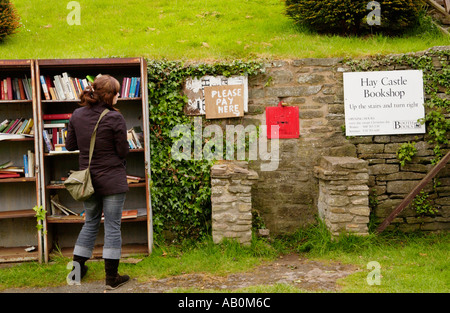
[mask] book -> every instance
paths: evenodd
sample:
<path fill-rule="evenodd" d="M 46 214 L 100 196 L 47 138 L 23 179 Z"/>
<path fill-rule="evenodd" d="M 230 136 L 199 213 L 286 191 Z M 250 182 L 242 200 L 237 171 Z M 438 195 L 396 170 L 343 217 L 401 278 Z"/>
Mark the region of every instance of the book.
<path fill-rule="evenodd" d="M 55 74 L 53 83 L 54 83 L 56 89 L 56 93 L 59 100 L 66 100 L 66 96 L 64 92 L 64 90 L 62 86 L 62 81 L 59 75 L 56 75 Z"/>
<path fill-rule="evenodd" d="M 27 123 L 27 124 L 23 130 L 22 133 L 23 135 L 30 134 L 32 133 L 32 129 L 34 124 L 34 122 L 32 118 L 30 118 Z"/>
<path fill-rule="evenodd" d="M 140 97 L 140 77 L 137 77 L 136 89 L 135 93 L 135 97 Z"/>
<path fill-rule="evenodd" d="M 63 128 L 67 127 L 67 124 L 65 123 L 55 123 L 49 122 L 51 123 L 45 123 L 48 122 L 44 120 L 44 124 L 43 127 L 46 128 Z"/>
<path fill-rule="evenodd" d="M 9 166 L 9 167 L 0 169 L 0 173 L 4 174 L 7 173 L 15 172 L 16 173 L 24 173 L 24 168 L 22 167 L 13 166 Z"/>
<path fill-rule="evenodd" d="M 10 121 L 9 119 L 5 119 L 4 121 L 0 123 L 0 132 L 1 132 L 9 125 Z"/>
<path fill-rule="evenodd" d="M 134 129 L 135 128 L 131 128 L 130 130 L 132 134 L 134 142 L 135 142 L 136 146 L 138 149 L 142 149 L 143 147 Z"/>
<path fill-rule="evenodd" d="M 7 77 L 6 80 L 6 93 L 7 97 L 6 100 L 13 100 L 12 82 L 12 81 L 11 77 Z"/>
<path fill-rule="evenodd" d="M 122 219 L 127 219 L 136 218 L 138 215 L 138 210 L 123 210 L 122 213 Z"/>
<path fill-rule="evenodd" d="M 45 120 L 65 119 L 70 119 L 72 115 L 72 113 L 59 113 L 54 114 L 43 114 L 42 119 Z"/>
<path fill-rule="evenodd" d="M 63 213 L 65 215 L 79 215 L 60 203 L 60 202 L 58 194 L 50 197 L 51 207 L 51 212 L 53 216 L 57 216 L 62 214 L 59 213 L 59 211 Z"/>
<path fill-rule="evenodd" d="M 90 83 L 94 83 L 95 79 L 95 77 L 91 75 L 87 75 L 86 78 Z"/>
<path fill-rule="evenodd" d="M 28 156 L 29 155 L 25 154 L 23 156 L 24 169 L 24 173 L 25 177 L 29 177 L 28 166 Z"/>
<path fill-rule="evenodd" d="M 24 119 L 21 125 L 16 132 L 16 134 L 22 134 L 28 122 L 28 119 Z"/>
<path fill-rule="evenodd" d="M 15 120 L 11 120 L 11 121 L 7 127 L 3 130 L 3 133 L 10 133 L 8 132 L 12 129 L 11 128 L 15 126 L 15 125 L 18 121 L 18 119 L 13 119 Z"/>
<path fill-rule="evenodd" d="M 127 182 L 130 183 L 136 183 L 144 181 L 146 179 L 143 177 L 136 176 L 130 175 L 125 176 L 127 177 Z"/>
<path fill-rule="evenodd" d="M 0 179 L 5 178 L 15 178 L 20 177 L 20 174 L 18 173 L 8 173 L 4 174 L 0 174 Z"/>
<path fill-rule="evenodd" d="M 34 152 L 33 152 L 30 150 L 28 150 L 27 153 L 27 160 L 28 162 L 27 166 L 28 172 L 28 177 L 35 177 L 34 169 L 35 163 L 34 156 L 35 158 Z M 24 170 L 25 172 L 25 169 Z"/>
<path fill-rule="evenodd" d="M 40 75 L 40 81 L 42 89 L 45 99 L 46 100 L 50 100 L 50 96 L 47 84 L 46 83 L 45 77 L 42 75 Z"/>
<path fill-rule="evenodd" d="M 24 119 L 25 118 L 18 118 L 16 124 L 7 132 L 11 134 L 16 134 L 18 129 L 20 128 L 23 123 Z"/>
<path fill-rule="evenodd" d="M 13 162 L 11 161 L 7 161 L 7 162 L 0 164 L 0 169 L 2 169 L 7 168 L 13 165 Z"/>
<path fill-rule="evenodd" d="M 54 149 L 52 144 L 50 140 L 50 137 L 47 130 L 45 128 L 43 131 L 43 136 L 44 142 L 49 153 L 50 152 L 54 150 Z"/>

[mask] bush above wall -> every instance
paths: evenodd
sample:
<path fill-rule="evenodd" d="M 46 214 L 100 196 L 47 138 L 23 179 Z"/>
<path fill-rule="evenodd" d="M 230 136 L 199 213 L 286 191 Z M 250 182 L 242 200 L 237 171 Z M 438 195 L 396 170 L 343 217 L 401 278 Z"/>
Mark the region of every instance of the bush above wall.
<path fill-rule="evenodd" d="M 0 0 L 0 42 L 7 36 L 15 33 L 20 26 L 19 17 L 15 8 L 12 3 L 8 0 Z"/>
<path fill-rule="evenodd" d="M 311 0 L 286 0 L 286 14 L 290 17 L 297 23 L 306 25 L 310 29 L 323 33 L 328 33 L 344 35 L 362 35 L 373 32 L 379 32 L 389 35 L 397 35 L 403 33 L 418 23 L 421 10 L 422 12 L 423 1 L 419 0 L 381 0 L 377 1 L 380 7 L 379 14 L 375 14 L 380 16 L 380 25 L 368 25 L 367 19 L 374 16 L 376 7 L 368 4 L 375 1 L 363 0 L 340 0 L 342 1 L 328 0 L 319 1 Z"/>

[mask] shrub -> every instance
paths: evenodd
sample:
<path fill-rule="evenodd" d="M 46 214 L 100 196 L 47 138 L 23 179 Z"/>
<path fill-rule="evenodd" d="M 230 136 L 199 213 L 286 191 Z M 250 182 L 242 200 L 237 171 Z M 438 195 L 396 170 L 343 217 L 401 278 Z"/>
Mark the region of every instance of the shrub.
<path fill-rule="evenodd" d="M 360 35 L 375 32 L 379 32 L 389 35 L 398 35 L 413 27 L 418 23 L 423 4 L 423 0 L 377 0 L 381 7 L 381 24 L 370 26 L 367 23 L 367 17 L 371 11 L 366 8 L 371 0 L 323 0 L 319 1 L 313 0 L 286 0 L 286 14 L 294 20 L 297 24 L 302 24 L 313 30 L 323 33 L 331 33 L 345 35 Z"/>
<path fill-rule="evenodd" d="M 0 0 L 0 42 L 7 36 L 12 34 L 16 32 L 20 25 L 19 21 L 20 19 L 15 8 L 12 3 L 8 0 Z"/>

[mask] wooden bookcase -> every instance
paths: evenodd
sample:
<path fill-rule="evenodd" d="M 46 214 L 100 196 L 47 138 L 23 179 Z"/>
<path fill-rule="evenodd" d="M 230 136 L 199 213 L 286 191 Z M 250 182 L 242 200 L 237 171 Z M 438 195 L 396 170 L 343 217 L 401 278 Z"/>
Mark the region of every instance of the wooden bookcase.
<path fill-rule="evenodd" d="M 10 78 L 31 78 L 29 100 L 0 100 L 0 122 L 6 119 L 32 118 L 34 122 L 33 130 L 34 136 L 23 138 L 12 138 L 0 137 L 0 165 L 9 161 L 13 162 L 12 166 L 24 167 L 24 155 L 30 151 L 34 153 L 31 177 L 17 177 L 0 179 L 0 262 L 14 262 L 36 260 L 42 263 L 42 241 L 41 232 L 36 229 L 37 222 L 33 208 L 39 206 L 41 202 L 41 198 L 39 174 L 40 170 L 39 163 L 39 135 L 36 130 L 37 112 L 37 101 L 35 83 L 35 68 L 33 60 L 0 60 L 0 79 Z M 24 249 L 34 247 L 32 251 L 28 252 Z"/>
<path fill-rule="evenodd" d="M 124 116 L 128 129 L 138 126 L 142 128 L 144 145 L 143 149 L 132 149 L 127 157 L 127 174 L 145 178 L 140 183 L 130 183 L 123 211 L 139 209 L 140 216 L 122 220 L 122 256 L 133 254 L 150 254 L 152 249 L 153 237 L 151 203 L 149 191 L 150 173 L 150 163 L 148 115 L 147 70 L 146 61 L 142 58 L 109 58 L 107 59 L 58 59 L 36 60 L 37 121 L 38 131 L 42 135 L 46 123 L 49 128 L 48 122 L 43 119 L 48 114 L 62 114 L 71 113 L 80 105 L 80 100 L 58 100 L 46 99 L 40 81 L 40 77 L 49 77 L 53 80 L 54 76 L 66 73 L 74 78 L 84 78 L 88 75 L 108 74 L 115 77 L 122 84 L 124 77 L 140 77 L 140 97 L 126 98 L 119 98 L 116 106 Z M 78 169 L 78 153 L 70 152 L 50 153 L 47 149 L 43 136 L 39 136 L 39 161 L 41 165 L 42 205 L 47 212 L 47 216 L 44 225 L 43 253 L 45 262 L 49 260 L 52 250 L 58 250 L 67 256 L 71 256 L 76 239 L 84 221 L 82 216 L 83 204 L 72 199 L 62 184 L 54 183 L 62 178 L 68 176 L 69 171 Z M 51 199 L 57 195 L 59 202 L 78 215 L 66 215 L 55 217 L 53 213 Z M 97 238 L 93 258 L 102 256 L 103 232 L 103 222 Z"/>

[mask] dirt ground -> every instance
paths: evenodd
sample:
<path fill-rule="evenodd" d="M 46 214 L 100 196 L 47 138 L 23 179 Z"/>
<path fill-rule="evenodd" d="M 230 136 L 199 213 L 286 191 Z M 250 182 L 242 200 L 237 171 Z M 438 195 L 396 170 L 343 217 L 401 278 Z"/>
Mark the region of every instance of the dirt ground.
<path fill-rule="evenodd" d="M 359 270 L 356 266 L 346 265 L 336 262 L 321 262 L 301 258 L 295 254 L 282 256 L 275 261 L 263 264 L 247 272 L 230 274 L 226 276 L 217 276 L 201 273 L 187 274 L 159 279 L 154 279 L 148 282 L 140 283 L 135 279 L 121 287 L 107 293 L 158 293 L 169 292 L 175 288 L 193 288 L 218 291 L 223 290 L 231 290 L 258 285 L 288 284 L 307 291 L 339 291 L 339 287 L 336 282 L 339 278 L 342 278 Z M 2 291 L 8 293 L 104 293 L 104 281 L 99 281 L 86 283 L 82 281 L 80 286 L 71 286 L 67 285 L 58 287 L 9 289 Z"/>

